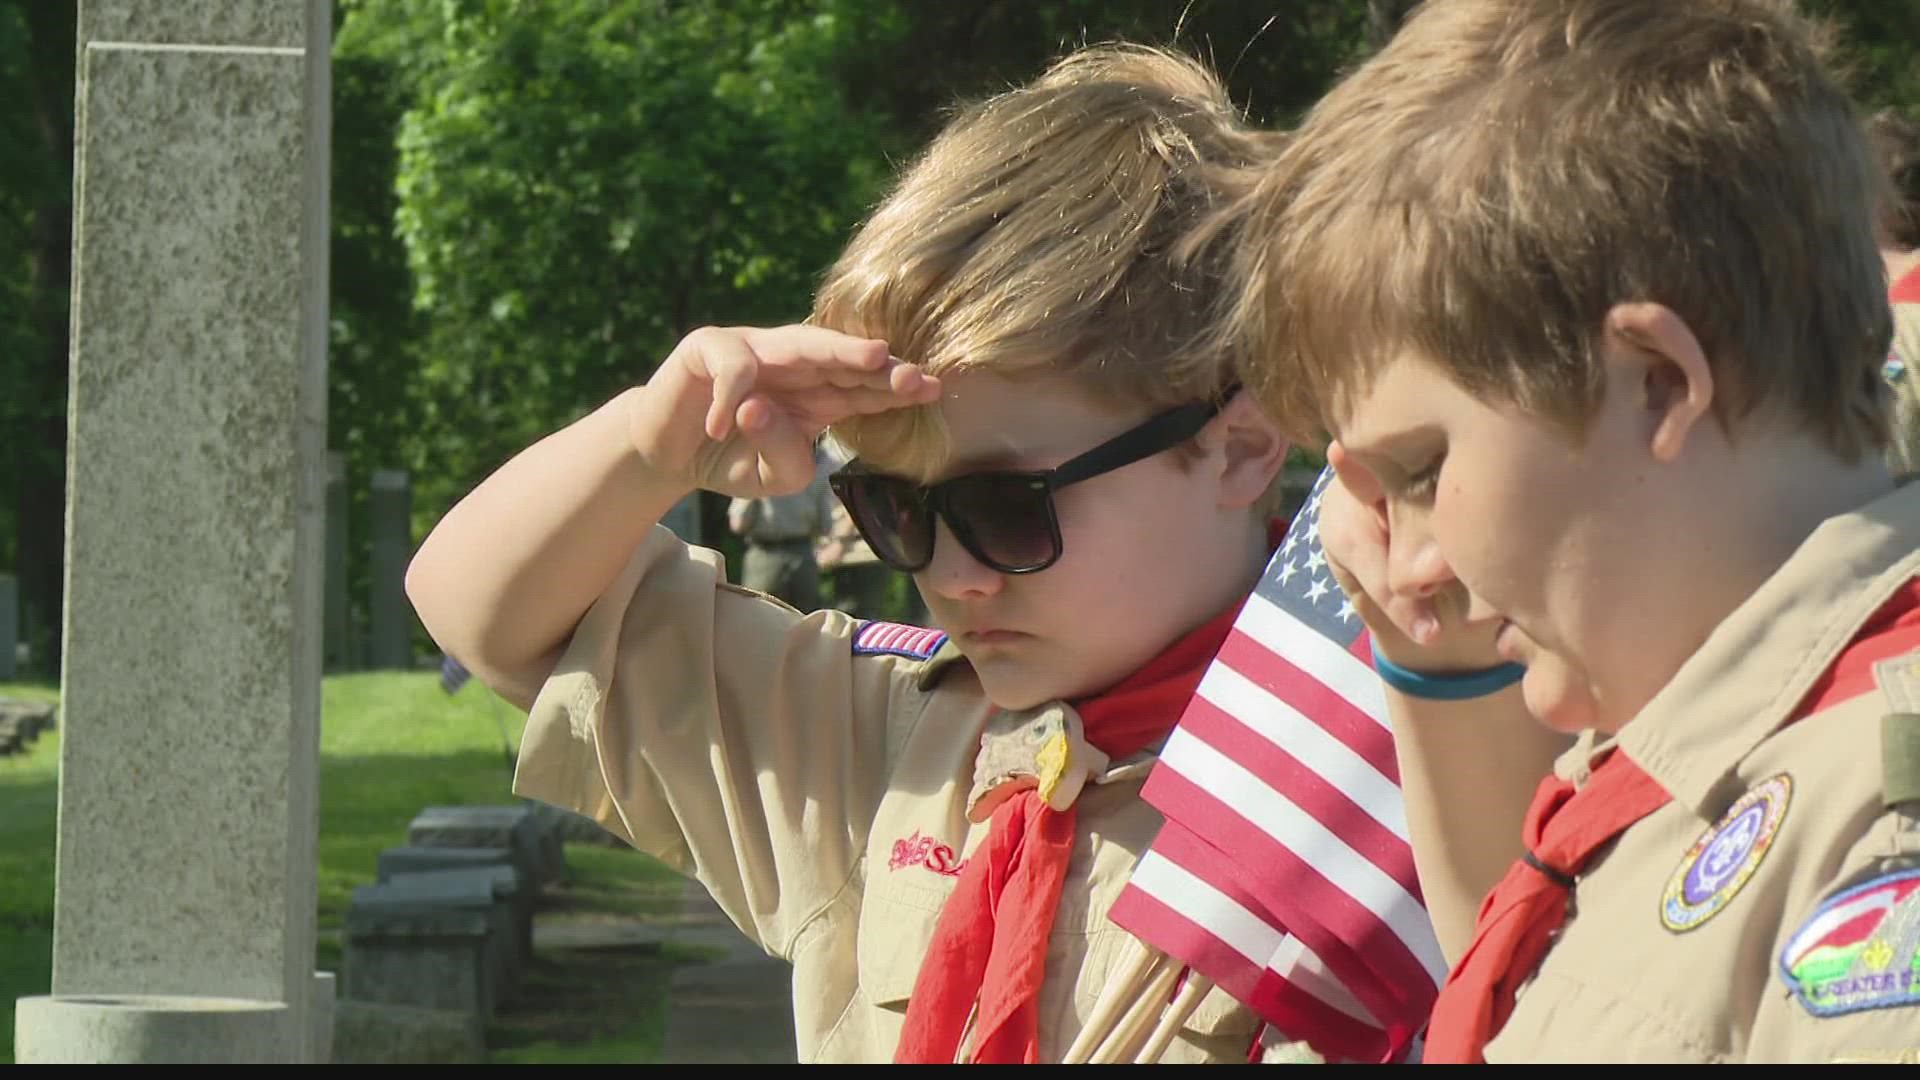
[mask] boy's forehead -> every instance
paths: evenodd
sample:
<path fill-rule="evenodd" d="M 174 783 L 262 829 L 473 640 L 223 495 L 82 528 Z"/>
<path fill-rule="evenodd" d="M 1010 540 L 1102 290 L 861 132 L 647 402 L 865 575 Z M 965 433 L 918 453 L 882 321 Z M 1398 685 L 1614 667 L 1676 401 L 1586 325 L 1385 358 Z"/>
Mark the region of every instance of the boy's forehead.
<path fill-rule="evenodd" d="M 1372 370 L 1352 373 L 1344 383 L 1327 389 L 1323 410 L 1331 436 L 1350 448 L 1360 448 L 1387 440 L 1430 421 L 1444 396 L 1440 384 L 1447 382 L 1433 366 L 1403 355 L 1384 361 Z"/>
<path fill-rule="evenodd" d="M 943 377 L 943 392 L 938 406 L 947 433 L 945 452 L 936 470 L 942 475 L 1016 465 L 1029 467 L 1052 458 L 1073 456 L 1110 434 L 1109 429 L 1128 422 L 1136 411 L 1106 401 L 1075 379 L 1058 373 L 1004 375 L 986 371 L 971 371 Z"/>

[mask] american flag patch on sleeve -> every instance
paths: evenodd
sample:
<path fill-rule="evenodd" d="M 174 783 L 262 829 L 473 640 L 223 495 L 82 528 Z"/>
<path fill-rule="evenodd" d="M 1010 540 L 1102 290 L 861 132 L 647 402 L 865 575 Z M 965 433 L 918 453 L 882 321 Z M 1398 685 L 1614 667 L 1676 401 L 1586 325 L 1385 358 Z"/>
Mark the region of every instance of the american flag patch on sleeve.
<path fill-rule="evenodd" d="M 941 630 L 887 622 L 865 622 L 859 626 L 852 638 L 852 651 L 854 655 L 893 655 L 922 660 L 929 659 L 947 641 L 948 635 Z"/>

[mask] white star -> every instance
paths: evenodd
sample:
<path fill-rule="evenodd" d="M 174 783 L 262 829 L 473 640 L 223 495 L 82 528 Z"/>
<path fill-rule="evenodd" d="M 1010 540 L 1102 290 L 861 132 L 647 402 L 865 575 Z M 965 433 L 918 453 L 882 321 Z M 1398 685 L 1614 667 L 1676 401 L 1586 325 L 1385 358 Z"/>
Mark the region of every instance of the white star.
<path fill-rule="evenodd" d="M 1291 577 L 1296 573 L 1298 568 L 1292 562 L 1283 562 L 1281 571 L 1278 576 L 1278 583 L 1284 587 Z"/>
<path fill-rule="evenodd" d="M 1329 591 L 1325 579 L 1315 578 L 1312 584 L 1306 592 L 1306 599 L 1310 602 L 1316 602 Z"/>
<path fill-rule="evenodd" d="M 1305 568 L 1311 570 L 1318 570 L 1326 565 L 1326 560 L 1323 553 L 1320 548 L 1315 548 L 1308 557 Z"/>
<path fill-rule="evenodd" d="M 1296 533 L 1289 532 L 1285 538 L 1280 552 L 1283 556 L 1291 553 L 1299 542 L 1299 537 Z"/>
<path fill-rule="evenodd" d="M 1355 618 L 1357 614 L 1356 610 L 1350 600 L 1343 600 L 1341 606 L 1337 614 L 1344 621 L 1350 622 Z"/>

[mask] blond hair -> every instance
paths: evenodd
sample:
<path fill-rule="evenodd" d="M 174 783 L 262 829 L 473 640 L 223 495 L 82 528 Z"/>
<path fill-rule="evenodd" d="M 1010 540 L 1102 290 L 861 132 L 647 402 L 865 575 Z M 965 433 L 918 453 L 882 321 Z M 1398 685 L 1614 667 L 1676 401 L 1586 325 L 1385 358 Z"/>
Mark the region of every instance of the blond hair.
<path fill-rule="evenodd" d="M 1828 67 L 1828 33 L 1777 0 L 1428 0 L 1383 50 L 1332 91 L 1310 114 L 1278 166 L 1238 211 L 1251 220 L 1239 317 L 1248 385 L 1299 434 L 1325 432 L 1387 361 L 1410 353 L 1440 364 L 1462 387 L 1543 415 L 1578 437 L 1605 389 L 1595 346 L 1605 313 L 1620 301 L 1658 301 L 1683 317 L 1714 366 L 1720 420 L 1729 425 L 1756 411 L 1791 418 L 1849 460 L 1888 441 L 1883 365 L 1892 325 L 1871 223 L 1882 188 L 1851 102 Z"/>
<path fill-rule="evenodd" d="M 1232 247 L 1218 229 L 1202 236 L 1194 230 L 1268 159 L 1278 137 L 1248 125 L 1217 78 L 1193 58 L 1136 44 L 1084 48 L 1056 63 L 1035 81 L 964 108 L 905 173 L 831 268 L 817 294 L 811 321 L 839 331 L 886 340 L 894 353 L 937 375 L 982 370 L 1004 375 L 1063 372 L 1105 405 L 1162 407 L 1222 397 L 1236 376 L 1215 327 L 1226 295 Z M 939 467 L 947 451 L 937 408 L 923 408 L 844 421 L 830 433 L 844 448 L 887 470 L 924 479 Z"/>

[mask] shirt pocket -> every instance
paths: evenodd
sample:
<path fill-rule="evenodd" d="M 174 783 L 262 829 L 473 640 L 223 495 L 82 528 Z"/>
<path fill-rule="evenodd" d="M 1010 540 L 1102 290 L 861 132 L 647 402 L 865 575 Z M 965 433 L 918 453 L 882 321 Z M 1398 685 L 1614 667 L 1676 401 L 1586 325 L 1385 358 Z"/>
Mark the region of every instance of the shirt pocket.
<path fill-rule="evenodd" d="M 904 1013 L 942 909 L 952 889 L 919 885 L 882 878 L 870 881 L 863 895 L 856 947 L 858 979 L 864 998 L 875 1006 Z"/>
<path fill-rule="evenodd" d="M 1723 1063 L 1729 1059 L 1725 1043 L 1710 1037 L 1715 1027 L 1688 1002 L 1663 993 L 1657 978 L 1648 978 L 1637 989 L 1602 981 L 1606 976 L 1584 978 L 1543 970 L 1523 990 L 1514 1011 L 1502 1030 L 1486 1047 L 1485 1056 L 1489 1063 Z M 1698 989 L 1700 1002 L 1712 1001 L 1715 987 L 1703 983 Z"/>

